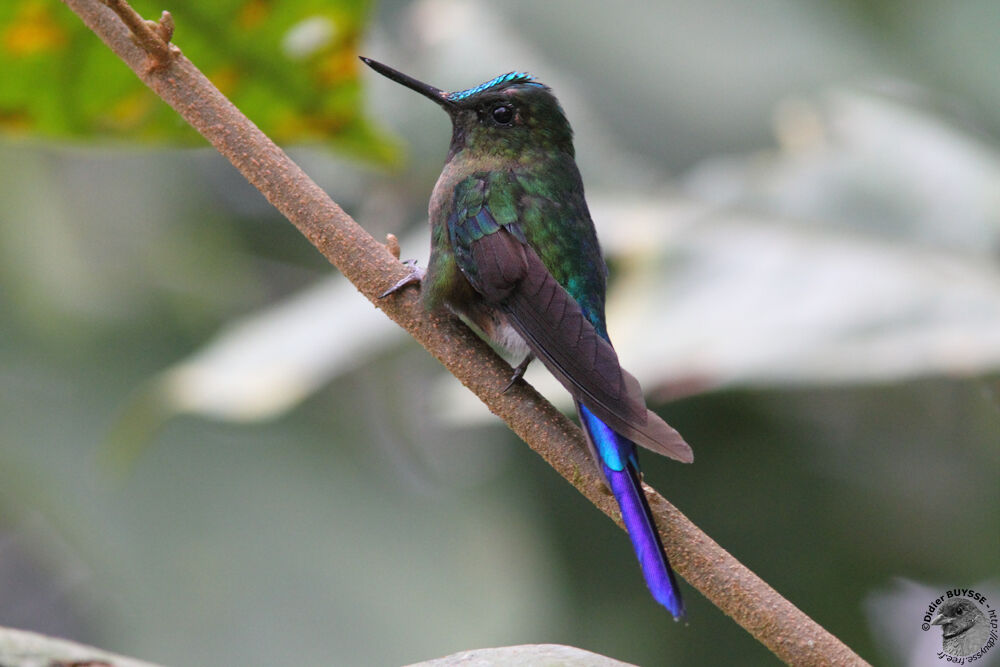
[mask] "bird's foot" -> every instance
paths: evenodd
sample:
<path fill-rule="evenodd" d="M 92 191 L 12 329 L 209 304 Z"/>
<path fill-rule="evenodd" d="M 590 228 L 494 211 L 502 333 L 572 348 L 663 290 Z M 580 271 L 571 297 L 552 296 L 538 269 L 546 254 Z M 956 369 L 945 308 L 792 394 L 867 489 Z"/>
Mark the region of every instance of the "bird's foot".
<path fill-rule="evenodd" d="M 502 389 L 501 393 L 506 393 L 518 380 L 522 378 L 531 362 L 534 358 L 534 354 L 529 352 L 521 362 L 514 368 L 514 372 L 508 384 Z"/>
<path fill-rule="evenodd" d="M 378 298 L 384 298 L 410 284 L 416 284 L 421 282 L 424 278 L 426 274 L 426 269 L 419 267 L 416 260 L 410 259 L 402 263 L 410 268 L 410 273 L 406 276 L 397 282 L 381 294 Z"/>

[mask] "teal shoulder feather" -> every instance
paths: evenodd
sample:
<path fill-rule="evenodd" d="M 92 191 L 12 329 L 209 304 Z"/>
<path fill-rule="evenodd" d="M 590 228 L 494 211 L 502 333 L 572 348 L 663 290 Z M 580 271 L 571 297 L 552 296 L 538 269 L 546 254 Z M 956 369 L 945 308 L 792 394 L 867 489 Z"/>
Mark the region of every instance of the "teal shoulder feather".
<path fill-rule="evenodd" d="M 504 229 L 534 251 L 554 278 L 577 302 L 587 317 L 603 337 L 607 337 L 604 319 L 605 267 L 584 198 L 581 194 L 558 203 L 551 197 L 550 185 L 541 185 L 551 179 L 529 178 L 522 173 L 490 171 L 471 174 L 454 188 L 453 201 L 446 225 L 457 264 L 473 285 L 482 268 L 477 266 L 470 254 L 471 244 L 487 235 Z M 566 178 L 580 178 L 574 169 Z"/>

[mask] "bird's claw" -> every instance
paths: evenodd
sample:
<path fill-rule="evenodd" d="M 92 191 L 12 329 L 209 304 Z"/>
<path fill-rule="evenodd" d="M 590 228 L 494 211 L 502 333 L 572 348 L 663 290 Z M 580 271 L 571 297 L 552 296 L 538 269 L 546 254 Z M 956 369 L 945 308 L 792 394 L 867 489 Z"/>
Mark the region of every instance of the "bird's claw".
<path fill-rule="evenodd" d="M 528 353 L 524 359 L 514 368 L 514 372 L 507 385 L 502 389 L 501 393 L 506 393 L 517 381 L 523 377 L 527 369 L 534 357 L 533 353 Z"/>
<path fill-rule="evenodd" d="M 426 270 L 418 266 L 417 261 L 413 259 L 404 260 L 403 264 L 410 267 L 410 273 L 398 281 L 378 296 L 384 298 L 410 284 L 420 283 L 424 278 L 426 274 Z"/>

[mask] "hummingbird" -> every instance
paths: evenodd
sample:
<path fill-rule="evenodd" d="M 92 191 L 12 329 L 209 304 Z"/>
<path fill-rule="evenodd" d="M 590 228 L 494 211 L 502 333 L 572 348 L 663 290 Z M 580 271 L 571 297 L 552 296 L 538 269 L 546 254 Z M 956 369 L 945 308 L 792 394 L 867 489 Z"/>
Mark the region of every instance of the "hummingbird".
<path fill-rule="evenodd" d="M 693 451 L 676 430 L 647 408 L 639 382 L 621 366 L 606 330 L 605 310 L 607 272 L 575 159 L 572 128 L 551 89 L 525 72 L 512 71 L 457 93 L 443 91 L 369 58 L 360 59 L 378 73 L 434 101 L 446 111 L 452 121 L 452 136 L 445 163 L 428 203 L 433 245 L 426 271 L 412 263 L 411 273 L 384 292 L 383 298 L 412 283 L 421 283 L 421 299 L 428 309 L 448 308 L 520 361 L 504 391 L 520 380 L 531 361 L 537 357 L 572 395 L 586 439 L 598 469 L 616 499 L 646 583 L 653 597 L 679 620 L 684 614 L 684 604 L 642 487 L 637 445 L 683 462 L 693 462 Z"/>

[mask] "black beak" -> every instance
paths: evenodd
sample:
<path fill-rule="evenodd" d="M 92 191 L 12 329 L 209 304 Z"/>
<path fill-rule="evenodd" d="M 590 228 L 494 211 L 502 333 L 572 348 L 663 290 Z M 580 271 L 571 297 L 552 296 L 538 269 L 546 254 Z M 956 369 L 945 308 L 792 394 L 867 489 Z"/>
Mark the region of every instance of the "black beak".
<path fill-rule="evenodd" d="M 448 97 L 446 92 L 415 79 L 399 71 L 364 56 L 359 56 L 364 63 L 380 74 L 429 98 L 450 112 L 456 105 Z"/>

